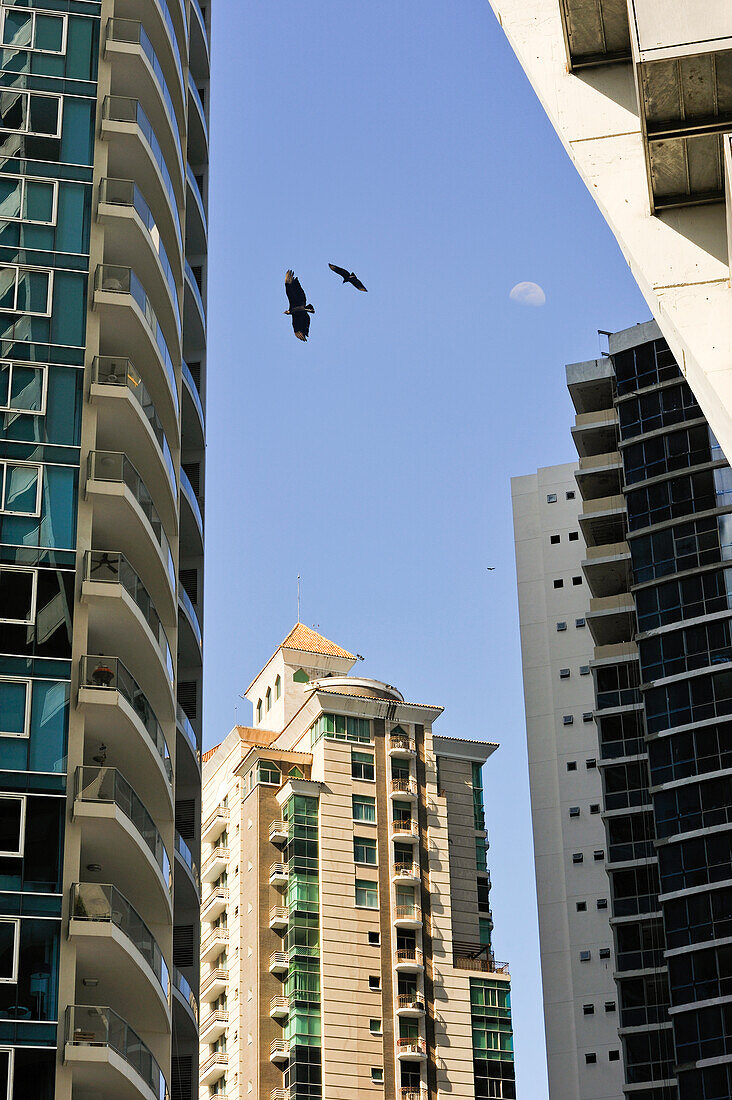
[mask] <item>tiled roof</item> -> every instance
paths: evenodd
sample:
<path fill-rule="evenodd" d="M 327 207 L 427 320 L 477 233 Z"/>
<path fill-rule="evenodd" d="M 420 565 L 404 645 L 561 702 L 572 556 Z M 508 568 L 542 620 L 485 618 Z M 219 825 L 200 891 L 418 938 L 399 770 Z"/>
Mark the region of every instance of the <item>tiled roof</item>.
<path fill-rule="evenodd" d="M 202 755 L 202 763 L 206 763 L 214 754 L 220 746 L 220 744 L 206 751 Z"/>
<path fill-rule="evenodd" d="M 280 648 L 291 648 L 306 652 L 348 659 L 356 661 L 357 657 L 324 637 L 312 629 L 298 622 L 282 643 Z"/>

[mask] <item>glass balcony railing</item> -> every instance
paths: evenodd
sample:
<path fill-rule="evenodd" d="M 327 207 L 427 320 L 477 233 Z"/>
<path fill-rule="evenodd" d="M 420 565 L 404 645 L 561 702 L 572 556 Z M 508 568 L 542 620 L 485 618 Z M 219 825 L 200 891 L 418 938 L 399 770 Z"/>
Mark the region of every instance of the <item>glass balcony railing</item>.
<path fill-rule="evenodd" d="M 191 7 L 196 13 L 204 33 L 204 38 L 208 43 L 208 35 L 205 17 L 200 4 L 200 0 L 191 0 Z"/>
<path fill-rule="evenodd" d="M 103 118 L 109 121 L 137 124 L 159 169 L 174 218 L 178 237 L 182 247 L 183 235 L 178 204 L 173 183 L 166 160 L 152 125 L 138 100 L 132 98 L 117 96 L 106 96 L 103 106 Z"/>
<path fill-rule="evenodd" d="M 188 846 L 176 830 L 175 837 L 175 850 L 179 855 L 190 871 L 197 885 L 200 889 L 200 883 L 198 867 Z"/>
<path fill-rule="evenodd" d="M 203 126 L 205 136 L 208 137 L 208 125 L 203 100 L 200 91 L 196 85 L 190 73 L 189 72 L 188 86 L 192 96 L 196 103 L 199 110 Z"/>
<path fill-rule="evenodd" d="M 176 721 L 179 728 L 186 738 L 200 766 L 201 760 L 201 753 L 198 744 L 198 739 L 191 723 L 181 706 L 177 703 L 176 710 Z"/>
<path fill-rule="evenodd" d="M 182 585 L 179 589 L 179 599 L 186 611 L 199 646 L 202 647 L 202 633 L 197 613 L 191 600 Z"/>
<path fill-rule="evenodd" d="M 200 287 L 192 269 L 187 259 L 185 261 L 185 272 L 189 280 L 193 294 L 201 314 L 202 321 L 205 327 L 206 317 L 206 311 Z"/>
<path fill-rule="evenodd" d="M 128 900 L 112 884 L 77 883 L 72 886 L 71 918 L 75 920 L 93 922 L 112 923 L 125 935 L 143 956 L 157 979 L 167 1000 L 170 990 L 170 975 L 161 951 L 151 931 Z"/>
<path fill-rule="evenodd" d="M 90 451 L 88 461 L 88 478 L 94 480 L 125 483 L 145 515 L 152 528 L 154 536 L 161 549 L 173 590 L 175 591 L 176 585 L 175 569 L 171 549 L 159 515 L 152 501 L 152 497 L 134 466 L 123 452 Z"/>
<path fill-rule="evenodd" d="M 187 385 L 193 401 L 199 415 L 202 427 L 205 425 L 205 416 L 198 388 L 187 364 L 183 360 L 182 365 L 182 370 L 183 378 Z"/>
<path fill-rule="evenodd" d="M 135 210 L 148 232 L 149 240 L 159 259 L 165 277 L 176 318 L 179 334 L 182 326 L 180 306 L 174 273 L 157 224 L 153 214 L 140 189 L 133 180 L 105 178 L 100 181 L 100 202 L 110 205 L 127 207 Z"/>
<path fill-rule="evenodd" d="M 168 778 L 172 782 L 172 765 L 168 746 L 162 729 L 149 702 L 134 678 L 120 659 L 113 657 L 84 655 L 81 659 L 80 686 L 89 688 L 115 690 L 127 701 L 144 726 L 164 765 Z"/>
<path fill-rule="evenodd" d="M 186 177 L 192 192 L 194 200 L 199 211 L 204 227 L 206 234 L 208 230 L 208 221 L 207 216 L 203 202 L 203 197 L 200 190 L 199 185 L 189 164 L 186 161 Z"/>
<path fill-rule="evenodd" d="M 180 477 L 181 489 L 185 494 L 190 504 L 195 516 L 201 535 L 203 534 L 203 519 L 199 502 L 187 474 L 181 466 Z"/>
<path fill-rule="evenodd" d="M 126 1021 L 110 1008 L 106 1007 L 69 1005 L 66 1009 L 65 1040 L 67 1044 L 79 1047 L 109 1047 L 122 1057 L 142 1079 L 157 1100 L 167 1100 L 169 1094 L 166 1081 L 160 1066 L 147 1046 Z"/>
<path fill-rule="evenodd" d="M 137 573 L 126 558 L 119 552 L 90 550 L 84 553 L 84 579 L 91 582 L 121 585 L 138 607 L 154 636 L 164 662 L 170 684 L 174 684 L 174 662 L 167 636 L 150 594 Z"/>
<path fill-rule="evenodd" d="M 109 19 L 107 25 L 107 41 L 129 44 L 139 45 L 147 58 L 155 76 L 169 119 L 173 133 L 179 160 L 179 167 L 182 173 L 184 160 L 179 130 L 173 100 L 162 67 L 152 44 L 141 22 L 134 20 L 115 17 Z"/>
<path fill-rule="evenodd" d="M 83 766 L 76 769 L 75 778 L 75 800 L 82 802 L 93 802 L 110 803 L 116 805 L 132 824 L 149 849 L 162 873 L 169 890 L 172 883 L 170 860 L 160 833 L 152 818 L 139 797 L 121 773 L 116 768 Z"/>
<path fill-rule="evenodd" d="M 190 1007 L 194 1017 L 198 1022 L 199 1014 L 198 1000 L 191 986 L 182 973 L 174 966 L 172 972 L 172 983 Z"/>
<path fill-rule="evenodd" d="M 169 0 L 156 0 L 156 3 L 162 15 L 167 29 L 173 52 L 177 71 L 181 88 L 183 88 L 183 70 L 181 57 L 178 42 L 170 9 Z M 178 0 L 178 8 L 184 13 L 185 5 Z M 183 23 L 186 24 L 185 14 L 183 14 Z"/>
<path fill-rule="evenodd" d="M 172 357 L 162 329 L 143 284 L 131 268 L 111 265 L 97 265 L 94 288 L 99 291 L 131 295 L 139 307 L 151 331 L 155 343 L 163 363 L 177 415 L 179 410 L 178 386 Z"/>

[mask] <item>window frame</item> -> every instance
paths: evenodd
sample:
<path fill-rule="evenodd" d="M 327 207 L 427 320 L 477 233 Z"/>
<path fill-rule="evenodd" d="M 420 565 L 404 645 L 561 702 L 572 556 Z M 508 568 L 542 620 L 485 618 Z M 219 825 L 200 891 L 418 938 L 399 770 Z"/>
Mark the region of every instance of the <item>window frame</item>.
<path fill-rule="evenodd" d="M 30 725 L 31 707 L 32 685 L 33 681 L 29 678 L 22 678 L 0 675 L 0 684 L 5 683 L 20 684 L 25 686 L 25 698 L 24 729 L 22 733 L 0 730 L 0 737 L 10 737 L 26 739 L 30 738 Z"/>
<path fill-rule="evenodd" d="M 14 92 L 25 97 L 27 101 L 26 116 L 30 125 L 30 99 L 32 95 L 38 98 L 50 98 L 56 100 L 59 106 L 58 114 L 57 133 L 49 133 L 25 129 L 0 126 L 0 133 L 18 134 L 60 141 L 62 130 L 64 107 L 64 96 L 53 93 L 33 90 L 8 88 L 1 91 Z"/>
<path fill-rule="evenodd" d="M 382 1085 L 384 1084 L 384 1071 L 383 1067 L 371 1067 L 371 1081 L 373 1084 Z"/>
<path fill-rule="evenodd" d="M 0 263 L 0 273 L 4 270 L 15 270 L 14 295 L 14 304 L 12 308 L 0 307 L 0 314 L 21 314 L 22 316 L 51 318 L 52 309 L 54 278 L 55 272 L 53 268 L 48 268 L 35 265 L 31 265 Z M 18 308 L 18 290 L 20 274 L 26 272 L 37 272 L 48 276 L 48 287 L 45 311 L 22 309 Z M 1 127 L 0 132 L 3 132 Z"/>
<path fill-rule="evenodd" d="M 68 13 L 42 9 L 20 9 L 13 7 L 1 7 L 0 12 L 0 49 L 51 56 L 65 56 L 67 51 L 68 31 Z M 21 46 L 4 42 L 4 32 L 7 14 L 15 10 L 32 16 L 32 33 L 31 40 L 34 44 L 30 46 Z M 62 49 L 54 50 L 40 48 L 35 45 L 37 15 L 39 14 L 60 19 L 62 23 Z"/>
<path fill-rule="evenodd" d="M 369 1020 L 369 1031 L 372 1036 L 382 1037 L 383 1033 L 383 1019 L 371 1018 Z M 375 1030 L 372 1025 L 377 1025 L 378 1030 Z"/>
<path fill-rule="evenodd" d="M 359 836 L 353 835 L 353 841 L 354 863 L 358 866 L 363 866 L 376 867 L 378 863 L 377 845 L 376 838 Z M 368 852 L 373 852 L 373 861 L 362 860 L 357 858 L 357 854 L 356 850 L 359 845 L 364 848 L 364 855 Z"/>
<path fill-rule="evenodd" d="M 354 888 L 355 906 L 373 911 L 378 911 L 379 907 L 379 901 L 378 880 L 367 880 L 355 878 Z M 362 894 L 369 896 L 375 895 L 375 905 L 367 904 L 358 900 L 360 890 Z"/>
<path fill-rule="evenodd" d="M 0 858 L 24 858 L 25 831 L 26 815 L 26 796 L 2 793 L 0 796 L 0 801 L 16 801 L 21 803 L 21 808 L 19 832 L 19 851 L 0 851 Z"/>
<path fill-rule="evenodd" d="M 354 822 L 365 823 L 373 825 L 377 824 L 376 813 L 376 802 L 375 797 L 363 795 L 358 795 L 352 794 L 352 818 Z M 356 805 L 356 799 L 370 806 L 373 804 L 374 819 L 359 817 L 355 816 Z"/>
<path fill-rule="evenodd" d="M 274 683 L 275 693 L 274 691 L 275 702 L 281 698 L 281 690 L 282 682 L 281 677 L 278 673 Z"/>
<path fill-rule="evenodd" d="M 0 515 L 6 515 L 15 517 L 40 518 L 42 502 L 43 478 L 43 464 L 29 462 L 0 459 Z M 37 473 L 36 486 L 36 497 L 35 510 L 31 512 L 8 510 L 6 506 L 7 471 L 8 466 L 35 469 Z"/>
<path fill-rule="evenodd" d="M 2 1045 L 0 1048 L 0 1055 L 8 1054 L 8 1080 L 6 1096 L 5 1098 L 0 1097 L 0 1100 L 12 1100 L 14 1079 L 14 1054 L 15 1052 L 13 1047 Z"/>
<path fill-rule="evenodd" d="M 30 574 L 32 579 L 31 588 L 31 602 L 30 619 L 11 619 L 0 615 L 0 623 L 8 625 L 30 626 L 34 626 L 36 621 L 37 605 L 37 595 L 38 571 L 28 567 L 23 567 L 2 563 L 0 563 L 0 573 L 6 572 Z"/>
<path fill-rule="evenodd" d="M 17 415 L 45 416 L 47 411 L 48 369 L 48 365 L 31 362 L 26 363 L 18 360 L 8 359 L 0 359 L 0 368 L 6 366 L 10 368 L 8 387 L 8 402 L 10 399 L 12 388 L 13 371 L 16 366 L 25 369 L 30 369 L 40 371 L 42 376 L 41 391 L 41 408 L 37 410 L 18 408 L 9 404 L 0 403 L 0 413 L 7 413 Z"/>
<path fill-rule="evenodd" d="M 351 778 L 358 781 L 369 782 L 375 782 L 375 756 L 373 752 L 366 753 L 361 750 L 351 748 Z M 356 768 L 371 770 L 371 775 L 360 774 L 356 774 Z M 368 760 L 354 760 L 357 755 L 368 757 Z"/>
<path fill-rule="evenodd" d="M 56 226 L 58 217 L 59 180 L 30 176 L 22 176 L 14 174 L 3 174 L 3 180 L 17 180 L 21 183 L 20 217 L 14 217 L 0 214 L 0 222 L 7 222 L 15 224 L 23 224 L 49 226 Z M 52 220 L 49 221 L 29 218 L 23 214 L 26 203 L 27 182 L 43 184 L 51 187 L 53 192 L 52 211 Z M 5 8 L 0 8 L 0 11 L 5 11 Z"/>
<path fill-rule="evenodd" d="M 0 985 L 17 984 L 18 980 L 19 959 L 20 945 L 20 918 L 2 916 L 0 919 L 0 924 L 12 924 L 14 928 L 13 959 L 12 972 L 12 977 L 5 977 L 0 974 Z"/>

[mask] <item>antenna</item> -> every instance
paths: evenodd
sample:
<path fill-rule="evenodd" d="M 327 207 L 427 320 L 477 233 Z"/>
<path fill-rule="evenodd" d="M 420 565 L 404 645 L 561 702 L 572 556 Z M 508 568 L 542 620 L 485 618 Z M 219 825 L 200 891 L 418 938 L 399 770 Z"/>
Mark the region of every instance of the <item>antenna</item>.
<path fill-rule="evenodd" d="M 301 620 L 300 613 L 301 596 L 300 589 L 300 573 L 297 576 L 297 623 L 299 624 Z"/>

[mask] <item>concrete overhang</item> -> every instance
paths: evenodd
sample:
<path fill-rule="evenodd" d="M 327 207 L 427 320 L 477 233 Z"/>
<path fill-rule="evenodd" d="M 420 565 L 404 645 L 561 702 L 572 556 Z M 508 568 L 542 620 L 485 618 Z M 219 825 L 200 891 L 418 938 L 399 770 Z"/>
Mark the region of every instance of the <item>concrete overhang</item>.
<path fill-rule="evenodd" d="M 615 376 L 612 361 L 608 358 L 600 358 L 566 365 L 565 370 L 567 386 L 576 411 L 580 415 L 605 410 L 611 407 L 614 393 Z"/>
<path fill-rule="evenodd" d="M 469 740 L 440 735 L 434 735 L 433 740 L 433 749 L 436 755 L 441 757 L 464 760 L 476 763 L 484 764 L 487 760 L 499 747 L 498 743 Z"/>
<path fill-rule="evenodd" d="M 630 35 L 626 0 L 560 0 L 560 9 L 569 71 L 584 67 L 630 59 L 631 53 Z"/>

